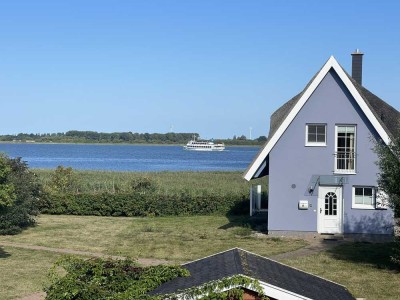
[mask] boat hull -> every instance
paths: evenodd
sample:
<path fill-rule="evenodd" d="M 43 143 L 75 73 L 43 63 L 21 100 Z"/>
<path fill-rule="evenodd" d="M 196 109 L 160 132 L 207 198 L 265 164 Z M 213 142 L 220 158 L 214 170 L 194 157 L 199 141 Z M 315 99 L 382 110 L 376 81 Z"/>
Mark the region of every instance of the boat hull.
<path fill-rule="evenodd" d="M 214 148 L 216 149 L 210 148 L 211 149 L 203 148 L 205 149 L 201 148 L 192 148 L 184 146 L 184 150 L 191 151 L 203 151 L 208 152 L 223 151 L 226 149 L 224 148 Z"/>

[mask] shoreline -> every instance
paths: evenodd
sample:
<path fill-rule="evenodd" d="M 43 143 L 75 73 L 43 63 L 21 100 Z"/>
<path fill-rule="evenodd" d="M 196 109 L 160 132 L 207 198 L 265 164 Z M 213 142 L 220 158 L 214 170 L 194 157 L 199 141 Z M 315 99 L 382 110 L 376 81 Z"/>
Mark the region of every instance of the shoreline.
<path fill-rule="evenodd" d="M 72 142 L 22 142 L 4 141 L 0 141 L 0 144 L 17 144 L 32 145 L 36 144 L 41 145 L 97 145 L 102 146 L 106 145 L 115 146 L 166 146 L 179 146 L 183 147 L 185 145 L 183 144 L 173 144 L 151 143 L 92 143 L 76 142 L 78 143 Z M 261 147 L 265 144 L 253 145 L 244 145 L 228 144 L 230 145 L 225 145 L 225 147 Z"/>

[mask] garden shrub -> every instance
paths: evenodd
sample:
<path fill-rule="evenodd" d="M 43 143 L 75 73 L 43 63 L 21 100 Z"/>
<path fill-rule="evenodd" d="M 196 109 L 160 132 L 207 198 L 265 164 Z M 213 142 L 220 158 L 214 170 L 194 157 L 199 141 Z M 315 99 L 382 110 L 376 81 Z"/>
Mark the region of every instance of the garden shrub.
<path fill-rule="evenodd" d="M 41 212 L 51 214 L 87 215 L 110 216 L 176 216 L 183 215 L 236 214 L 245 214 L 248 210 L 248 200 L 244 197 L 239 197 L 232 195 L 227 195 L 222 198 L 218 196 L 206 193 L 197 195 L 192 195 L 184 192 L 175 194 L 132 192 L 130 193 L 75 194 L 68 193 L 64 194 L 55 194 L 47 195 L 46 200 L 41 203 Z"/>
<path fill-rule="evenodd" d="M 11 159 L 4 155 L 0 155 L 0 187 L 1 191 L 0 210 L 0 234 L 18 234 L 22 229 L 35 224 L 34 216 L 38 215 L 38 206 L 41 195 L 41 188 L 36 176 L 33 172 L 30 171 L 26 163 L 19 158 Z"/>
<path fill-rule="evenodd" d="M 179 266 L 162 265 L 147 267 L 141 267 L 130 260 L 107 260 L 100 258 L 86 259 L 70 256 L 66 256 L 57 261 L 49 273 L 49 283 L 45 288 L 47 300 L 70 300 L 74 299 L 87 300 L 97 299 L 120 300 L 136 299 L 147 300 L 157 300 L 168 299 L 172 300 L 185 299 L 214 300 L 243 300 L 243 291 L 240 287 L 248 287 L 255 291 L 259 294 L 259 299 L 267 300 L 258 281 L 249 277 L 238 275 L 223 278 L 168 295 L 156 295 L 151 293 L 160 285 L 177 277 L 185 277 L 190 276 L 189 271 Z"/>
<path fill-rule="evenodd" d="M 178 266 L 162 266 L 141 267 L 130 260 L 107 260 L 99 258 L 85 260 L 85 259 L 74 257 L 63 257 L 54 265 L 49 274 L 49 283 L 45 290 L 47 294 L 46 299 L 51 300 L 58 300 L 79 299 L 83 300 L 102 299 L 116 300 L 133 299 L 163 299 L 159 296 L 154 296 L 148 295 L 148 293 L 167 281 L 171 280 L 179 276 L 182 277 L 190 275 L 188 271 Z"/>

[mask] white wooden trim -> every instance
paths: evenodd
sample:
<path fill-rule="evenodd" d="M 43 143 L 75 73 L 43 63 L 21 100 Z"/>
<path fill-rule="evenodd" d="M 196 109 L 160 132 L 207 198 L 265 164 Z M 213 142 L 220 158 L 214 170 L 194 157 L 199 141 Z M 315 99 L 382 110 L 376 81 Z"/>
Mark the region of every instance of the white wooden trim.
<path fill-rule="evenodd" d="M 349 175 L 356 175 L 357 173 L 357 125 L 355 124 L 335 124 L 335 144 L 334 153 L 338 153 L 337 149 L 338 135 L 338 127 L 345 126 L 350 127 L 354 127 L 354 170 L 337 169 L 337 157 L 334 157 L 334 174 Z"/>
<path fill-rule="evenodd" d="M 365 186 L 359 185 L 356 185 L 352 186 L 352 209 L 360 209 L 375 210 L 376 208 L 376 187 L 372 186 Z M 371 188 L 372 190 L 372 202 L 374 202 L 370 205 L 366 204 L 356 204 L 355 201 L 355 188 Z"/>
<path fill-rule="evenodd" d="M 313 299 L 281 288 L 264 282 L 263 281 L 259 281 L 260 284 L 263 290 L 264 294 L 268 296 L 276 299 L 295 300 L 309 300 Z"/>
<path fill-rule="evenodd" d="M 313 300 L 307 297 L 290 291 L 270 284 L 242 274 L 237 274 L 239 275 L 248 278 L 252 280 L 257 280 L 259 283 L 263 291 L 263 293 L 269 297 L 272 297 L 276 299 L 295 300 Z M 224 292 L 232 289 L 239 288 L 244 288 L 256 292 L 258 292 L 250 286 L 242 285 L 231 285 L 231 286 L 223 288 L 213 292 Z M 176 295 L 178 299 L 182 300 L 186 299 L 184 290 L 182 293 Z M 200 299 L 208 294 L 202 294 L 200 295 L 196 295 L 192 298 L 193 300 Z M 208 283 L 204 283 L 204 285 Z M 201 287 L 202 285 L 198 286 Z"/>
<path fill-rule="evenodd" d="M 333 56 L 331 56 L 297 102 L 288 115 L 273 135 L 268 141 L 264 148 L 257 157 L 244 176 L 247 181 L 251 180 L 258 169 L 264 160 L 299 112 L 311 95 L 322 81 L 329 71 L 333 69 L 338 75 L 366 116 L 378 133 L 384 142 L 388 145 L 390 142 L 390 137 L 373 113 L 359 93 L 342 68 Z"/>
<path fill-rule="evenodd" d="M 305 130 L 305 146 L 308 147 L 326 147 L 327 145 L 327 124 L 325 123 L 306 123 Z M 325 142 L 309 142 L 308 139 L 308 130 L 310 125 L 319 125 L 324 126 L 325 130 Z"/>

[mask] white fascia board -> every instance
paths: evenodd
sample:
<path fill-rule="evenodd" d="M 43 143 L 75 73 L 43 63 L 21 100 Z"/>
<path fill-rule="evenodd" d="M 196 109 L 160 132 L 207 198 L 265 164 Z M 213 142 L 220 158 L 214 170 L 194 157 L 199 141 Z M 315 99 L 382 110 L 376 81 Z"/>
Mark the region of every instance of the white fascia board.
<path fill-rule="evenodd" d="M 391 142 L 388 134 L 384 129 L 363 99 L 346 74 L 333 56 L 331 56 L 309 86 L 277 130 L 257 157 L 247 172 L 244 177 L 247 181 L 251 180 L 267 156 L 293 120 L 309 98 L 330 70 L 332 68 L 334 69 L 342 81 L 348 89 L 364 113 L 377 131 L 381 138 L 387 145 Z"/>
<path fill-rule="evenodd" d="M 387 132 L 382 126 L 367 104 L 348 77 L 340 66 L 336 60 L 334 60 L 332 68 L 334 69 L 351 94 L 354 98 L 361 109 L 387 146 L 390 142 L 390 138 Z"/>
<path fill-rule="evenodd" d="M 275 286 L 259 280 L 257 280 L 259 283 L 263 292 L 266 296 L 271 297 L 275 299 L 296 300 L 312 300 L 312 299 L 279 287 Z M 218 292 L 222 293 L 236 288 L 244 288 L 252 291 L 257 293 L 257 290 L 252 288 L 252 286 L 238 285 L 232 285 L 213 292 Z M 179 300 L 195 300 L 200 299 L 207 295 L 207 293 L 203 294 L 195 295 L 189 298 L 184 292 L 179 294 L 175 295 Z M 240 276 L 246 277 L 252 280 L 256 280 L 257 279 L 244 275 Z"/>
<path fill-rule="evenodd" d="M 296 300 L 311 300 L 313 299 L 292 292 L 276 286 L 260 281 L 259 282 L 260 284 L 264 294 L 275 299 Z"/>
<path fill-rule="evenodd" d="M 274 134 L 268 141 L 266 145 L 247 172 L 244 177 L 247 181 L 251 180 L 254 175 L 264 160 L 293 120 L 308 99 L 329 71 L 332 66 L 332 60 L 335 60 L 332 55 L 320 71 L 308 88 L 303 94 L 291 111 Z"/>

